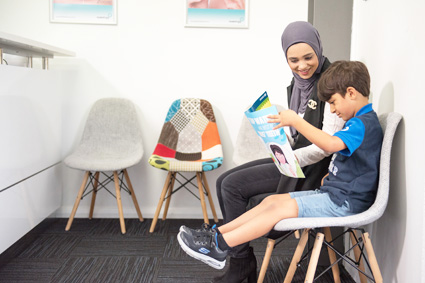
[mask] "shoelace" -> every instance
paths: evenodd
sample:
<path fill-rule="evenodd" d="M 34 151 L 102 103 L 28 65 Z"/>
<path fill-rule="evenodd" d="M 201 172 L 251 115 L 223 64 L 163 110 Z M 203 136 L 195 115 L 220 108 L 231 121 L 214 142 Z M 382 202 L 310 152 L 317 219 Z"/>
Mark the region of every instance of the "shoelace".
<path fill-rule="evenodd" d="M 202 233 L 200 233 L 196 235 L 194 235 L 194 241 L 196 244 L 205 245 L 211 246 L 211 242 L 214 241 L 214 235 L 206 232 Z"/>
<path fill-rule="evenodd" d="M 208 225 L 210 224 L 204 223 L 201 226 L 201 228 L 196 230 L 198 232 L 215 232 L 216 224 L 215 224 L 212 226 Z"/>

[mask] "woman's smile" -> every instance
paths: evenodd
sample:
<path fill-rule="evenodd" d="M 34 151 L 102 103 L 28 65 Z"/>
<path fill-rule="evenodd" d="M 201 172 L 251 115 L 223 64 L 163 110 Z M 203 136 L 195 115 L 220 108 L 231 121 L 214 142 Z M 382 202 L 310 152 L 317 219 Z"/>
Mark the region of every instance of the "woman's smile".
<path fill-rule="evenodd" d="M 312 76 L 309 76 L 309 73 L 311 69 L 307 69 L 305 70 L 299 70 L 299 75 L 304 78 L 305 77 L 309 78 L 310 77 Z"/>

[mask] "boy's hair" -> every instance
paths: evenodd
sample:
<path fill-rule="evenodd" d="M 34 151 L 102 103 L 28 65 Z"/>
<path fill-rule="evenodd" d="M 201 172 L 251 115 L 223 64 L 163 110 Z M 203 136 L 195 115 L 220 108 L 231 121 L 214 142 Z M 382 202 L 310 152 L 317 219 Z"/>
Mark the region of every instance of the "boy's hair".
<path fill-rule="evenodd" d="M 340 93 L 344 98 L 348 87 L 353 87 L 365 97 L 369 97 L 370 91 L 370 76 L 367 67 L 362 62 L 356 61 L 334 61 L 321 76 L 318 83 L 318 98 L 323 101 L 328 101 L 334 93 Z"/>

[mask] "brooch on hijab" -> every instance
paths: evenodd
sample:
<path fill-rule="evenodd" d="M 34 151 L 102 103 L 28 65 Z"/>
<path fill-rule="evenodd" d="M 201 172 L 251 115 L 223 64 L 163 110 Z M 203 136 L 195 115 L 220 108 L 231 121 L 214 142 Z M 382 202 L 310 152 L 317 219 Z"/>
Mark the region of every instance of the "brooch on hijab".
<path fill-rule="evenodd" d="M 308 101 L 308 107 L 314 110 L 316 110 L 317 106 L 317 102 L 311 99 Z"/>

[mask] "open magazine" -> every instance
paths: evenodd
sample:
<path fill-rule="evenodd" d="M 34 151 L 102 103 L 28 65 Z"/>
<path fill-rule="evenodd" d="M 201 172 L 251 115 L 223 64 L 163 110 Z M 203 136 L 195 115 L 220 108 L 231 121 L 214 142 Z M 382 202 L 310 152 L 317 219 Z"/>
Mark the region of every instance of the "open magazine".
<path fill-rule="evenodd" d="M 287 176 L 295 178 L 305 178 L 305 177 L 293 152 L 284 130 L 283 128 L 272 130 L 278 123 L 268 123 L 268 119 L 267 116 L 272 115 L 277 115 L 278 113 L 277 108 L 270 103 L 267 92 L 264 92 L 245 113 L 245 114 L 259 137 L 264 143 L 272 158 L 281 173 Z"/>

